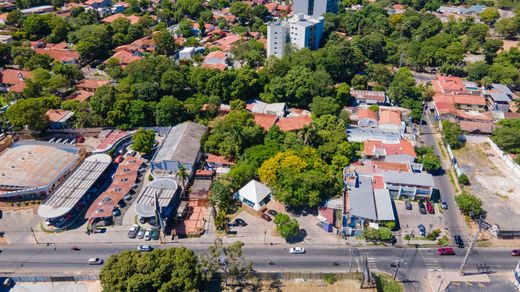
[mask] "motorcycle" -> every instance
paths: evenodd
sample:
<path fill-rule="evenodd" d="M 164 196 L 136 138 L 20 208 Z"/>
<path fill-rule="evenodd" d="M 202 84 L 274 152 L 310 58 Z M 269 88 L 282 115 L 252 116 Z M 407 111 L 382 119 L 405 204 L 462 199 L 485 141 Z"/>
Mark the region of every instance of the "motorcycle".
<path fill-rule="evenodd" d="M 274 265 L 274 262 L 270 261 L 268 261 L 269 266 L 270 265 Z"/>

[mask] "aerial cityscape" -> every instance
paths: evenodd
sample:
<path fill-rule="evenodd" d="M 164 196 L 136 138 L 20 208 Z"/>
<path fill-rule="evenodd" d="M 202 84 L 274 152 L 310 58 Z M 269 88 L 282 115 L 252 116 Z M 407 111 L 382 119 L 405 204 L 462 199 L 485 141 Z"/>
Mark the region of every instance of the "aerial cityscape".
<path fill-rule="evenodd" d="M 0 291 L 76 291 L 386 291 L 520 291 L 520 0 L 313 0 L 0 0 Z"/>

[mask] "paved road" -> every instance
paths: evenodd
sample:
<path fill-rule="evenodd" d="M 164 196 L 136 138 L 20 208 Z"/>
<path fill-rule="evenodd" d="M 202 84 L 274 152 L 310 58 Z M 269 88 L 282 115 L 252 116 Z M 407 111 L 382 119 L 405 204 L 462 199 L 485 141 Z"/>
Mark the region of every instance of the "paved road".
<path fill-rule="evenodd" d="M 381 271 L 394 272 L 390 264 L 401 256 L 403 249 L 382 247 L 364 248 L 357 248 L 320 246 L 306 247 L 307 253 L 302 255 L 291 255 L 283 246 L 245 246 L 244 253 L 247 259 L 253 261 L 255 269 L 259 271 L 339 271 L 361 271 L 364 256 L 366 256 L 371 269 Z M 95 257 L 106 259 L 111 255 L 123 250 L 134 250 L 136 245 L 124 245 L 95 244 L 86 246 L 80 246 L 81 251 L 72 251 L 69 245 L 48 246 L 44 245 L 21 245 L 5 247 L 0 254 L 0 274 L 37 274 L 56 275 L 85 273 L 98 271 L 101 266 L 91 266 L 87 264 L 88 258 Z M 455 271 L 459 268 L 464 253 L 462 249 L 456 249 L 457 256 L 438 256 L 435 249 L 419 248 L 407 248 L 404 252 L 403 263 L 398 276 L 401 280 L 419 281 L 428 269 L 434 270 Z M 476 271 L 476 265 L 485 264 L 493 271 L 512 271 L 519 259 L 509 255 L 509 250 L 503 249 L 475 249 L 468 262 L 467 271 Z M 201 254 L 207 250 L 207 245 L 193 245 L 188 247 Z M 161 248 L 180 245 L 162 245 Z M 267 261 L 272 261 L 275 265 L 269 265 Z M 336 267 L 333 262 L 339 263 Z"/>
<path fill-rule="evenodd" d="M 448 205 L 448 209 L 443 211 L 448 230 L 453 235 L 460 235 L 464 238 L 465 242 L 469 242 L 473 235 L 470 234 L 470 231 L 458 209 L 454 198 L 455 196 L 455 192 L 449 178 L 447 170 L 450 166 L 445 163 L 441 152 L 435 138 L 435 132 L 432 128 L 431 123 L 430 115 L 426 113 L 427 119 L 426 117 L 427 124 L 422 126 L 422 133 L 421 138 L 426 146 L 433 146 L 435 154 L 443 160 L 443 167 L 446 171 L 446 173 L 442 175 L 438 175 L 434 176 L 434 182 L 436 187 L 439 191 L 442 198 L 446 200 Z"/>

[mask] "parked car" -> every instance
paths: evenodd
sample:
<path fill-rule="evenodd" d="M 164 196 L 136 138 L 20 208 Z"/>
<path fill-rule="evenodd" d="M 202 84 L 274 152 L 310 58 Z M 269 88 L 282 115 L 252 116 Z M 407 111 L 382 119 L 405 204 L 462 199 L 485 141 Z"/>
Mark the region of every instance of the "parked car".
<path fill-rule="evenodd" d="M 244 220 L 240 218 L 236 218 L 234 221 L 237 226 L 247 226 L 247 224 Z"/>
<path fill-rule="evenodd" d="M 279 213 L 278 212 L 274 210 L 271 209 L 267 211 L 267 213 L 274 217 L 275 216 Z"/>
<path fill-rule="evenodd" d="M 427 214 L 426 208 L 424 203 L 421 201 L 419 201 L 418 204 L 419 210 L 421 214 Z"/>
<path fill-rule="evenodd" d="M 118 164 L 122 162 L 124 158 L 122 155 L 119 155 L 115 158 L 114 163 L 118 163 Z"/>
<path fill-rule="evenodd" d="M 139 218 L 139 223 L 141 224 L 145 224 L 146 222 L 146 218 L 142 217 Z"/>
<path fill-rule="evenodd" d="M 457 247 L 462 248 L 464 248 L 465 245 L 461 237 L 462 236 L 456 235 L 454 237 L 455 244 L 456 242 Z"/>
<path fill-rule="evenodd" d="M 116 217 L 121 215 L 121 212 L 119 208 L 114 208 L 112 212 L 112 214 L 115 218 Z"/>
<path fill-rule="evenodd" d="M 435 213 L 433 205 L 430 201 L 427 201 L 426 203 L 426 207 L 429 214 L 433 214 Z"/>
<path fill-rule="evenodd" d="M 144 236 L 144 239 L 148 241 L 151 240 L 151 231 L 150 229 L 146 229 Z"/>
<path fill-rule="evenodd" d="M 144 238 L 145 231 L 144 229 L 140 229 L 137 234 L 137 238 L 142 239 Z"/>
<path fill-rule="evenodd" d="M 423 224 L 419 224 L 418 226 L 419 232 L 420 235 L 424 237 L 425 235 L 426 237 L 426 229 L 424 225 Z"/>
<path fill-rule="evenodd" d="M 302 247 L 292 247 L 294 248 L 290 248 L 289 252 L 291 253 L 289 254 L 303 254 L 305 253 L 305 249 Z"/>
<path fill-rule="evenodd" d="M 511 252 L 511 256 L 520 256 L 520 250 L 516 249 L 517 250 L 512 250 Z"/>
<path fill-rule="evenodd" d="M 153 248 L 149 245 L 141 245 L 137 247 L 137 250 L 140 251 L 149 252 L 153 250 Z"/>
<path fill-rule="evenodd" d="M 122 208 L 126 207 L 126 204 L 124 200 L 120 200 L 118 203 L 118 205 L 121 209 Z"/>
<path fill-rule="evenodd" d="M 445 199 L 442 199 L 441 204 L 441 208 L 444 210 L 448 209 L 447 203 Z"/>
<path fill-rule="evenodd" d="M 132 226 L 128 231 L 128 238 L 134 238 L 136 237 L 138 232 L 139 232 L 139 225 L 135 224 L 133 225 Z"/>
<path fill-rule="evenodd" d="M 77 136 L 76 139 L 76 143 L 83 143 L 85 142 L 85 138 L 82 136 Z"/>
<path fill-rule="evenodd" d="M 261 218 L 269 222 L 272 221 L 272 218 L 266 214 L 261 214 Z"/>
<path fill-rule="evenodd" d="M 132 198 L 133 197 L 129 194 L 125 195 L 123 199 L 126 201 L 130 201 Z"/>
<path fill-rule="evenodd" d="M 99 265 L 103 264 L 104 261 L 102 259 L 98 258 L 89 258 L 88 263 L 90 265 Z"/>
<path fill-rule="evenodd" d="M 155 228 L 152 228 L 151 231 L 151 239 L 154 240 L 158 240 L 159 238 L 159 230 Z"/>
<path fill-rule="evenodd" d="M 451 248 L 447 247 L 449 248 L 441 248 L 437 249 L 438 256 L 439 255 L 455 255 L 455 251 Z"/>
<path fill-rule="evenodd" d="M 405 201 L 405 209 L 408 210 L 412 210 L 412 206 L 411 202 L 407 199 Z"/>

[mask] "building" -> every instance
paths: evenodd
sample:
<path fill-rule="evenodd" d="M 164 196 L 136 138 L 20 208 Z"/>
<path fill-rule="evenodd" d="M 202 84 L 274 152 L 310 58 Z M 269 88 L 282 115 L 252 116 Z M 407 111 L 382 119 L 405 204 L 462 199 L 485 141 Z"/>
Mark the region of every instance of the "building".
<path fill-rule="evenodd" d="M 261 114 L 275 115 L 279 117 L 281 117 L 285 116 L 286 108 L 286 104 L 284 103 L 271 103 L 271 104 L 255 99 L 251 99 L 246 102 L 246 109 L 252 113 Z"/>
<path fill-rule="evenodd" d="M 299 13 L 295 15 L 287 21 L 281 21 L 273 22 L 268 24 L 267 43 L 267 55 L 269 56 L 273 55 L 280 58 L 284 56 L 285 52 L 286 46 L 290 44 L 296 49 L 308 48 L 312 50 L 318 49 L 324 29 L 324 18 L 320 16 L 318 17 L 313 17 Z"/>
<path fill-rule="evenodd" d="M 67 43 L 63 42 L 62 43 L 54 44 L 47 43 L 40 41 L 32 42 L 31 48 L 35 53 L 40 54 L 46 55 L 58 62 L 60 62 L 63 64 L 72 64 L 76 65 L 79 64 L 80 54 L 76 51 L 68 47 Z"/>
<path fill-rule="evenodd" d="M 38 215 L 42 218 L 47 220 L 48 223 L 52 222 L 55 227 L 60 228 L 64 228 L 73 221 L 72 218 L 83 210 L 86 202 L 83 198 L 101 176 L 110 164 L 112 160 L 110 156 L 106 154 L 95 154 L 85 159 L 72 173 L 49 197 L 38 209 Z"/>
<path fill-rule="evenodd" d="M 87 79 L 82 79 L 77 85 L 76 83 L 76 87 L 78 90 L 82 90 L 88 92 L 94 93 L 98 88 L 102 87 L 102 86 L 110 83 L 111 82 L 107 80 Z"/>
<path fill-rule="evenodd" d="M 222 71 L 227 69 L 229 65 L 228 66 L 229 59 L 229 55 L 227 52 L 219 51 L 213 51 L 208 54 L 205 58 L 203 64 L 200 66 L 203 68 L 207 68 L 216 69 Z"/>
<path fill-rule="evenodd" d="M 26 15 L 37 14 L 43 14 L 48 13 L 54 11 L 54 6 L 50 5 L 42 5 L 44 6 L 30 7 L 32 8 L 22 9 L 21 11 L 23 15 L 28 16 Z"/>
<path fill-rule="evenodd" d="M 67 127 L 67 121 L 75 114 L 71 111 L 59 109 L 49 109 L 45 114 L 48 120 L 50 129 L 59 129 Z"/>
<path fill-rule="evenodd" d="M 155 218 L 156 222 L 158 222 L 162 230 L 164 230 L 168 224 L 168 221 L 172 216 L 176 210 L 180 201 L 180 189 L 178 184 L 173 178 L 160 178 L 153 181 L 148 185 L 142 189 L 134 205 L 134 209 L 137 215 L 142 218 Z"/>
<path fill-rule="evenodd" d="M 434 183 L 432 175 L 424 172 L 419 173 L 411 172 L 385 171 L 382 175 L 385 186 L 390 192 L 391 197 L 398 198 L 402 196 L 414 199 L 419 198 L 423 198 L 428 200 L 431 196 L 434 188 Z"/>
<path fill-rule="evenodd" d="M 469 82 L 463 82 L 461 78 L 452 76 L 447 76 L 437 75 L 437 79 L 431 81 L 434 90 L 436 93 L 445 94 L 451 94 L 455 95 L 459 94 L 466 95 L 481 95 L 481 90 L 475 83 Z"/>
<path fill-rule="evenodd" d="M 195 55 L 196 54 L 201 53 L 204 51 L 204 47 L 186 47 L 179 51 L 178 56 L 180 61 L 188 60 L 192 60 L 192 59 Z"/>
<path fill-rule="evenodd" d="M 389 103 L 388 97 L 386 95 L 384 91 L 359 90 L 354 90 L 353 88 L 350 92 L 350 93 L 355 100 L 358 105 L 361 104 L 366 104 L 370 105 L 375 104 L 383 105 Z"/>
<path fill-rule="evenodd" d="M 177 177 L 177 172 L 182 164 L 186 170 L 190 178 L 194 175 L 196 167 L 201 157 L 201 147 L 200 143 L 203 136 L 207 131 L 207 127 L 190 121 L 176 125 L 171 128 L 168 133 L 164 138 L 160 147 L 156 152 L 150 163 L 152 175 L 156 178 L 165 177 Z"/>
<path fill-rule="evenodd" d="M 515 286 L 517 290 L 520 290 L 520 261 L 519 261 L 515 268 L 513 272 L 514 276 L 514 288 Z"/>
<path fill-rule="evenodd" d="M 391 162 L 404 162 L 413 163 L 416 157 L 416 154 L 413 145 L 409 141 L 401 139 L 398 143 L 384 143 L 380 141 L 376 141 L 368 140 L 364 142 L 363 156 L 368 159 L 384 161 Z"/>
<path fill-rule="evenodd" d="M 293 13 L 296 14 L 300 13 L 312 16 L 321 16 L 326 13 L 338 13 L 338 0 L 294 0 L 293 7 Z"/>
<path fill-rule="evenodd" d="M 257 211 L 259 211 L 264 205 L 268 203 L 271 198 L 271 194 L 272 192 L 270 188 L 263 184 L 255 180 L 251 180 L 237 192 L 235 194 L 235 199 L 240 200 L 244 204 Z"/>
<path fill-rule="evenodd" d="M 500 84 L 493 84 L 488 88 L 484 88 L 482 94 L 485 99 L 486 99 L 487 103 L 488 109 L 494 111 L 508 112 L 512 101 L 516 97 L 513 93 L 507 86 Z"/>
<path fill-rule="evenodd" d="M 97 10 L 97 9 L 106 8 L 110 7 L 112 5 L 112 1 L 110 0 L 87 0 L 87 1 L 83 3 L 88 6 L 89 6 L 89 8 Z"/>
<path fill-rule="evenodd" d="M 12 69 L 7 69 L 3 70 L 0 70 L 0 92 L 22 92 L 25 87 L 25 80 L 31 77 L 31 72 L 27 71 Z"/>
<path fill-rule="evenodd" d="M 40 141 L 27 140 L 15 143 L 0 155 L 0 198 L 7 199 L 20 199 L 39 198 L 44 197 L 51 193 L 76 166 L 81 161 L 81 154 L 79 149 L 71 145 L 63 144 L 51 143 Z"/>
<path fill-rule="evenodd" d="M 305 115 L 300 115 L 302 116 L 291 116 L 280 118 L 277 120 L 276 125 L 279 126 L 280 130 L 284 132 L 297 131 L 301 130 L 302 129 L 306 126 L 311 124 L 313 119 L 309 116 Z"/>
<path fill-rule="evenodd" d="M 7 44 L 11 43 L 13 41 L 13 37 L 10 35 L 0 35 L 0 43 Z"/>

